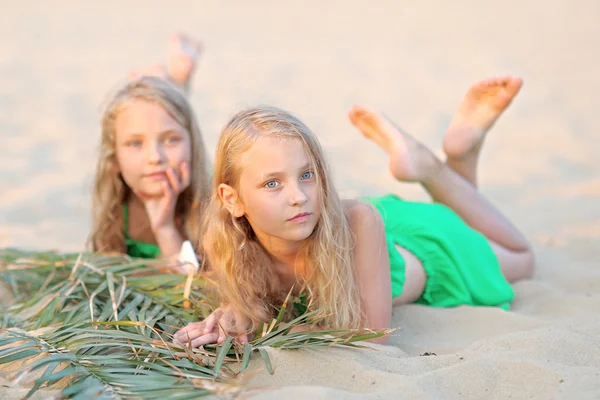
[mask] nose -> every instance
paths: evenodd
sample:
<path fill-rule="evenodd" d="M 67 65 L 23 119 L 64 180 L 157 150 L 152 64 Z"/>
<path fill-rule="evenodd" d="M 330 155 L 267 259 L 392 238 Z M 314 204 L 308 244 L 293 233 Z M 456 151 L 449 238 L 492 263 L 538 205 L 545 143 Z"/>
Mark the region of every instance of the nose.
<path fill-rule="evenodd" d="M 158 141 L 153 143 L 149 143 L 147 150 L 147 159 L 150 164 L 161 164 L 164 159 L 164 150 L 162 145 Z"/>
<path fill-rule="evenodd" d="M 290 185 L 289 206 L 300 206 L 304 205 L 307 201 L 308 197 L 304 189 L 301 184 L 297 184 L 293 185 Z"/>

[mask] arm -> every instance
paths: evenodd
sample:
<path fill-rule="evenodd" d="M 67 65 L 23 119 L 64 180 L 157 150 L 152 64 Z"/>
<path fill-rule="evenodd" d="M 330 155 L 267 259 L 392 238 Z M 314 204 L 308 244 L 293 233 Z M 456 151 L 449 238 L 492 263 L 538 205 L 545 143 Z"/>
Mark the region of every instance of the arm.
<path fill-rule="evenodd" d="M 364 303 L 364 326 L 371 329 L 385 329 L 390 328 L 391 320 L 392 302 L 390 272 L 390 264 L 383 221 L 380 214 L 376 208 L 370 204 L 359 202 L 352 202 L 347 208 L 347 214 L 349 218 L 350 227 L 355 239 L 354 256 L 354 262 L 355 274 Z M 386 337 L 375 340 L 380 343 L 388 342 Z"/>
<path fill-rule="evenodd" d="M 251 338 L 248 331 L 250 324 L 249 320 L 229 306 L 223 306 L 218 308 L 203 321 L 191 323 L 174 334 L 173 338 L 175 342 L 193 347 L 198 347 L 212 343 L 222 343 L 228 335 L 235 337 L 241 343 L 247 343 Z"/>
<path fill-rule="evenodd" d="M 169 224 L 155 228 L 153 228 L 153 232 L 160 250 L 161 255 L 166 256 L 172 256 L 178 254 L 182 246 L 184 239 L 182 235 L 177 228 L 174 221 L 170 224 Z"/>
<path fill-rule="evenodd" d="M 178 254 L 185 239 L 179 230 L 175 221 L 175 209 L 178 197 L 190 184 L 190 176 L 188 164 L 183 162 L 180 166 L 180 172 L 178 173 L 172 168 L 167 168 L 166 173 L 168 180 L 162 183 L 163 191 L 162 195 L 158 196 L 147 196 L 137 191 L 133 192 L 143 201 L 151 224 L 151 228 L 154 235 L 162 256 L 169 257 Z"/>

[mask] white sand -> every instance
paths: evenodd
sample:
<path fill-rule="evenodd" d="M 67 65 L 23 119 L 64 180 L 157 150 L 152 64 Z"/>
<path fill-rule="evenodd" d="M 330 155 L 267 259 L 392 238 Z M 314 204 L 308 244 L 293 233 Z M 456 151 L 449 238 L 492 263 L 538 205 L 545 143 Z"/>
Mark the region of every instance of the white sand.
<path fill-rule="evenodd" d="M 397 184 L 388 176 L 384 154 L 354 131 L 346 119 L 346 111 L 354 101 L 380 108 L 407 130 L 436 149 L 456 105 L 471 81 L 492 75 L 510 73 L 524 77 L 525 87 L 489 135 L 481 167 L 481 189 L 531 237 L 538 253 L 538 269 L 534 281 L 518 283 L 512 312 L 480 308 L 441 310 L 412 306 L 394 309 L 394 324 L 402 328 L 387 347 L 377 352 L 340 349 L 301 352 L 271 351 L 277 374 L 259 373 L 251 383 L 279 387 L 276 391 L 258 393 L 257 398 L 369 399 L 600 398 L 600 140 L 598 135 L 600 3 L 591 0 L 574 2 L 545 0 L 490 2 L 475 1 L 363 2 L 354 1 L 234 2 L 181 1 L 172 9 L 166 9 L 163 2 L 53 2 L 55 6 L 29 0 L 4 6 L 0 35 L 0 246 L 80 251 L 89 228 L 89 194 L 99 133 L 99 111 L 108 91 L 132 69 L 165 59 L 167 34 L 178 28 L 204 40 L 206 51 L 193 86 L 192 100 L 211 150 L 223 122 L 240 106 L 269 102 L 294 111 L 318 133 L 329 154 L 341 192 L 348 197 L 394 192 L 414 200 L 426 198 L 418 187 Z M 438 356 L 418 357 L 425 352 L 435 352 Z"/>

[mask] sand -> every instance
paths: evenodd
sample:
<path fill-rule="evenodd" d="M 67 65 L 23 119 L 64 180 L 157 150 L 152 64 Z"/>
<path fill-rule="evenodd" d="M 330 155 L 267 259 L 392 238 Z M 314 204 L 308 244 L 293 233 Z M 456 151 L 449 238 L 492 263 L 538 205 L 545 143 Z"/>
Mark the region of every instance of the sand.
<path fill-rule="evenodd" d="M 84 3 L 58 0 L 53 5 L 26 0 L 3 7 L 0 38 L 0 246 L 81 251 L 89 228 L 90 193 L 99 134 L 99 113 L 109 91 L 124 80 L 129 69 L 165 60 L 167 34 L 179 29 L 202 39 L 206 48 L 190 96 L 210 150 L 214 149 L 220 127 L 237 108 L 258 103 L 275 104 L 295 112 L 319 135 L 333 165 L 338 186 L 344 198 L 394 192 L 410 199 L 427 199 L 420 187 L 398 184 L 388 175 L 384 153 L 357 134 L 345 118 L 349 106 L 357 101 L 381 109 L 404 128 L 437 151 L 453 110 L 471 82 L 497 73 L 522 76 L 526 84 L 512 106 L 489 134 L 481 163 L 481 188 L 533 241 L 538 259 L 535 279 L 515 284 L 516 298 L 511 312 L 485 308 L 432 309 L 414 305 L 394 309 L 393 325 L 401 328 L 386 346 L 373 351 L 338 349 L 311 351 L 271 351 L 276 375 L 258 372 L 249 383 L 276 388 L 258 392 L 255 398 L 363 399 L 600 398 L 600 142 L 597 125 L 600 59 L 598 50 L 600 3 L 540 0 L 492 2 L 473 1 L 367 2 L 350 1 L 236 2 L 181 1 L 171 8 L 158 1 Z M 419 356 L 428 351 L 438 356 Z"/>

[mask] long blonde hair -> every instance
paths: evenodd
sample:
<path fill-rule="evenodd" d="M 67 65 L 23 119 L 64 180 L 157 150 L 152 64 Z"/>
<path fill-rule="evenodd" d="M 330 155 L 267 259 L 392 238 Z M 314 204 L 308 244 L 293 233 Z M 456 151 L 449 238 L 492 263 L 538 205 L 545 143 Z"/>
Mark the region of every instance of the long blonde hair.
<path fill-rule="evenodd" d="M 213 190 L 208 212 L 211 217 L 205 220 L 204 247 L 212 269 L 216 273 L 221 300 L 249 318 L 255 325 L 269 320 L 285 295 L 281 288 L 271 257 L 257 240 L 246 217 L 235 219 L 225 207 L 218 194 L 218 184 L 225 183 L 239 191 L 239 179 L 241 172 L 239 165 L 240 156 L 260 137 L 273 136 L 298 140 L 302 142 L 316 176 L 317 184 L 321 189 L 321 217 L 309 239 L 299 255 L 309 266 L 306 281 L 310 290 L 312 303 L 317 311 L 315 319 L 332 328 L 355 328 L 361 326 L 362 314 L 362 301 L 353 270 L 353 239 L 342 203 L 334 186 L 331 173 L 318 140 L 306 125 L 286 111 L 272 107 L 257 107 L 238 112 L 227 124 L 222 131 L 217 148 L 213 182 Z"/>
<path fill-rule="evenodd" d="M 191 107 L 183 94 L 167 81 L 154 77 L 144 77 L 128 83 L 115 94 L 103 112 L 101 141 L 93 192 L 93 213 L 92 230 L 89 241 L 94 251 L 125 253 L 126 249 L 123 219 L 123 205 L 131 191 L 119 173 L 116 156 L 115 121 L 118 114 L 126 104 L 134 100 L 142 100 L 158 104 L 176 121 L 189 132 L 191 140 L 190 184 L 179 196 L 175 210 L 176 221 L 182 221 L 185 235 L 196 245 L 200 242 L 201 217 L 207 205 L 210 194 L 210 180 L 208 160 L 203 139 Z"/>

